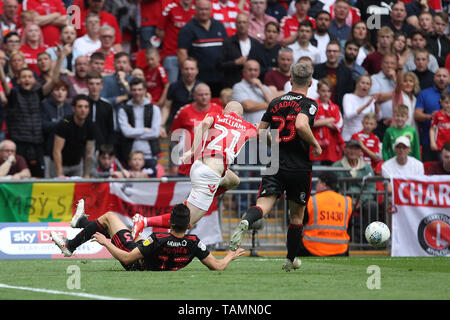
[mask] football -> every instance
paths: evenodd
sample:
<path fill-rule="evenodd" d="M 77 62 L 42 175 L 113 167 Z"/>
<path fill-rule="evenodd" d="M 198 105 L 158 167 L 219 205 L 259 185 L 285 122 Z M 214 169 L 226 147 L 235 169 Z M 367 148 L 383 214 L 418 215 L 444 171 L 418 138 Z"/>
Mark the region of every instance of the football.
<path fill-rule="evenodd" d="M 381 222 L 377 221 L 370 223 L 367 227 L 365 231 L 365 236 L 368 243 L 375 247 L 379 247 L 384 246 L 389 239 L 390 237 L 390 231 L 387 225 Z"/>

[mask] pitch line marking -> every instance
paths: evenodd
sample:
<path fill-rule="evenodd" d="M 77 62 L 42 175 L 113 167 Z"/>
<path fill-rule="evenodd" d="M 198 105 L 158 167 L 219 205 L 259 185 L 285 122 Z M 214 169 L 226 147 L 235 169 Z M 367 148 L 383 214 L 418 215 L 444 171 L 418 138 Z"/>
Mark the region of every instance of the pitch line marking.
<path fill-rule="evenodd" d="M 69 292 L 54 290 L 45 289 L 28 287 L 16 286 L 12 286 L 0 283 L 0 288 L 13 289 L 29 291 L 36 292 L 51 294 L 62 295 L 67 295 L 85 298 L 103 300 L 131 300 L 127 298 L 110 297 L 108 296 L 97 295 L 85 293 Z"/>

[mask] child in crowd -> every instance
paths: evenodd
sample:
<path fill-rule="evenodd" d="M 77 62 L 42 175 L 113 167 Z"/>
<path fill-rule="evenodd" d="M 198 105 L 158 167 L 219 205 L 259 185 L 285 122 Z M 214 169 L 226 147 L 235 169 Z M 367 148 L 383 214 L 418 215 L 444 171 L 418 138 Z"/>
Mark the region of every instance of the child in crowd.
<path fill-rule="evenodd" d="M 128 163 L 129 169 L 129 177 L 132 178 L 147 178 L 151 176 L 155 176 L 155 172 L 153 172 L 153 169 L 147 168 L 144 169 L 145 161 L 144 157 L 144 153 L 140 151 L 132 151 L 130 154 Z"/>
<path fill-rule="evenodd" d="M 364 115 L 362 122 L 363 129 L 361 131 L 357 132 L 352 135 L 351 140 L 359 141 L 359 143 L 363 152 L 363 157 L 366 162 L 370 163 L 374 171 L 378 163 L 381 159 L 380 145 L 380 141 L 378 137 L 373 132 L 377 126 L 377 117 L 375 113 L 368 113 Z"/>
<path fill-rule="evenodd" d="M 395 125 L 389 127 L 386 131 L 383 139 L 382 152 L 383 160 L 386 161 L 390 159 L 396 155 L 394 149 L 393 145 L 397 138 L 401 136 L 407 136 L 410 140 L 411 147 L 411 151 L 409 155 L 415 158 L 420 161 L 421 160 L 420 149 L 420 144 L 418 134 L 415 128 L 409 125 L 406 125 L 409 115 L 409 107 L 403 104 L 398 104 L 394 109 L 393 117 Z"/>
<path fill-rule="evenodd" d="M 441 110 L 437 111 L 433 116 L 429 132 L 430 136 L 430 146 L 431 150 L 436 151 L 440 151 L 445 143 L 450 141 L 450 92 L 446 92 L 441 95 L 440 102 Z"/>
<path fill-rule="evenodd" d="M 118 178 L 129 178 L 130 174 L 127 170 L 123 169 L 118 160 L 116 159 L 113 145 L 101 145 L 99 148 L 99 153 L 97 158 L 97 162 L 96 166 L 92 168 L 91 175 L 92 177 L 105 178 L 111 177 Z"/>
<path fill-rule="evenodd" d="M 332 83 L 327 79 L 323 79 L 318 82 L 318 89 L 319 99 L 317 99 L 318 109 L 313 129 L 314 136 L 322 147 L 323 151 L 321 155 L 317 157 L 311 155 L 311 161 L 318 161 L 323 165 L 329 165 L 341 159 L 344 143 L 341 134 L 343 122 L 339 107 L 331 101 Z"/>
<path fill-rule="evenodd" d="M 145 78 L 146 83 L 148 92 L 152 95 L 152 103 L 160 107 L 164 105 L 167 96 L 167 92 L 170 84 L 168 78 L 167 74 L 164 68 L 160 62 L 160 56 L 156 48 L 149 48 L 146 53 L 147 65 L 144 70 Z"/>
<path fill-rule="evenodd" d="M 22 39 L 23 32 L 27 25 L 31 23 L 35 23 L 36 19 L 36 18 L 38 15 L 36 11 L 30 10 L 25 10 L 20 13 L 20 17 L 19 22 L 20 22 L 18 30 L 16 31 Z"/>

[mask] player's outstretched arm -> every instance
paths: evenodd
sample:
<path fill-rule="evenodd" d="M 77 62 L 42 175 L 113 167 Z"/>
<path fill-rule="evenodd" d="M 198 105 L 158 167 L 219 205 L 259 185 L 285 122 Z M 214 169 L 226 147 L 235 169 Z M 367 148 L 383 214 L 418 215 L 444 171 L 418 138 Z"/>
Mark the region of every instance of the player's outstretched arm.
<path fill-rule="evenodd" d="M 130 264 L 139 259 L 143 258 L 142 254 L 138 248 L 133 249 L 130 253 L 120 249 L 111 243 L 111 241 L 106 238 L 102 233 L 97 232 L 92 236 L 98 243 L 102 245 L 110 252 L 113 257 L 122 263 L 126 265 Z"/>
<path fill-rule="evenodd" d="M 235 251 L 228 251 L 227 255 L 222 259 L 218 259 L 214 257 L 211 253 L 205 258 L 200 261 L 211 270 L 219 271 L 224 270 L 227 268 L 230 262 L 238 258 L 244 254 L 245 250 L 241 248 L 240 248 Z"/>

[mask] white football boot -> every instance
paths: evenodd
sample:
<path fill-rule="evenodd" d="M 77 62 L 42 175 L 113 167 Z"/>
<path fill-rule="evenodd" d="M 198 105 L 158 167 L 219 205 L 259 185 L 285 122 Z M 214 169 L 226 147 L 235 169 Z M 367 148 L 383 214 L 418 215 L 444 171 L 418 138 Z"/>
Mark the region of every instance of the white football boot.
<path fill-rule="evenodd" d="M 291 259 L 286 258 L 286 259 L 282 266 L 282 270 L 286 270 L 284 271 L 289 272 L 292 270 L 295 270 L 299 268 L 300 268 L 301 264 L 301 260 L 296 258 L 294 258 L 294 261 L 289 260 Z"/>
<path fill-rule="evenodd" d="M 70 225 L 72 228 L 76 228 L 79 219 L 84 216 L 87 217 L 86 213 L 85 215 L 84 204 L 84 199 L 80 199 L 77 204 L 77 207 L 74 215 L 70 223 Z"/>
<path fill-rule="evenodd" d="M 59 236 L 55 231 L 51 231 L 51 238 L 60 249 L 66 258 L 72 256 L 72 252 L 67 248 L 67 239 L 64 237 Z"/>
<path fill-rule="evenodd" d="M 229 247 L 231 251 L 235 251 L 239 248 L 248 229 L 249 225 L 248 221 L 246 220 L 241 220 L 241 221 L 236 228 L 233 233 L 230 240 L 230 244 Z"/>

